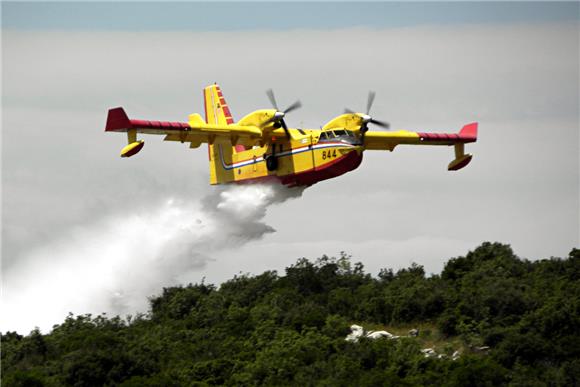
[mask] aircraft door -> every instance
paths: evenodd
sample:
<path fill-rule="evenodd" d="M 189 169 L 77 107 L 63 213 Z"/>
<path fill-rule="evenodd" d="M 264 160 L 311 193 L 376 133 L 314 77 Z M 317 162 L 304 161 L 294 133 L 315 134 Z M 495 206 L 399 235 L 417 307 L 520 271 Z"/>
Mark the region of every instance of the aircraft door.
<path fill-rule="evenodd" d="M 311 133 L 309 136 L 310 148 L 310 152 L 309 152 L 312 162 L 312 169 L 315 169 L 316 167 L 315 160 L 315 156 L 313 148 L 314 144 L 314 141 L 313 136 Z"/>

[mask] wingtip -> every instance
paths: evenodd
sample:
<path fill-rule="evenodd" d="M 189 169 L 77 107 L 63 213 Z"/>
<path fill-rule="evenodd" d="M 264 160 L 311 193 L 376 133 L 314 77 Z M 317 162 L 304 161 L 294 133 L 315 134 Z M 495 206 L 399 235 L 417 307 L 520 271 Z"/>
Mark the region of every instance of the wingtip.
<path fill-rule="evenodd" d="M 115 107 L 117 108 L 112 108 L 108 110 L 107 120 L 106 124 L 105 131 L 125 131 L 132 128 L 131 123 L 126 113 L 122 107 Z"/>
<path fill-rule="evenodd" d="M 478 130 L 478 124 L 477 122 L 473 122 L 466 125 L 459 131 L 459 135 L 462 139 L 467 140 L 470 142 L 474 142 L 477 140 Z"/>

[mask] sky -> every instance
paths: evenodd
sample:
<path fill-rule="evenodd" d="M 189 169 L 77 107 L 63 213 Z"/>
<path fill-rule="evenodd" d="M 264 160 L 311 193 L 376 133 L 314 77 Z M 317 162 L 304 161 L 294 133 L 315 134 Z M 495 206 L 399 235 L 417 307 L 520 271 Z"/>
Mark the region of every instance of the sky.
<path fill-rule="evenodd" d="M 375 275 L 383 267 L 403 268 L 417 261 L 430 273 L 439 273 L 448 258 L 465 254 L 486 240 L 510 243 L 518 255 L 532 260 L 565 255 L 579 244 L 579 37 L 578 3 L 282 3 L 174 3 L 2 3 L 2 302 L 11 318 L 0 322 L 0 330 L 28 330 L 37 325 L 47 330 L 69 313 L 133 313 L 147 310 L 147 297 L 160 292 L 163 286 L 202 281 L 219 283 L 241 272 L 258 274 L 269 269 L 281 271 L 301 257 L 314 258 L 346 251 Z M 120 134 L 103 133 L 107 109 L 121 105 L 134 118 L 185 121 L 188 114 L 203 111 L 202 87 L 218 81 L 235 119 L 269 105 L 264 90 L 274 88 L 280 106 L 301 98 L 303 108 L 288 115 L 288 125 L 318 128 L 347 108 L 363 110 L 369 89 L 377 92 L 372 116 L 390 122 L 393 129 L 454 132 L 473 120 L 480 123 L 478 142 L 465 148 L 475 156 L 469 166 L 455 173 L 445 170 L 454 153 L 447 147 L 399 147 L 393 152 L 366 152 L 361 167 L 341 177 L 314 185 L 295 196 L 270 198 L 270 192 L 234 193 L 210 186 L 206 152 L 150 136 L 142 152 L 127 160 L 117 156 L 127 140 Z M 240 194 L 235 213 L 222 217 L 231 199 Z M 217 227 L 219 219 L 233 219 L 240 228 Z M 259 198 L 259 208 L 248 208 L 248 196 Z M 204 232 L 214 227 L 225 231 L 217 238 Z"/>
<path fill-rule="evenodd" d="M 261 2 L 235 2 L 35 2 L 3 3 L 3 28 L 39 30 L 156 31 L 166 30 L 195 31 L 282 30 L 307 28 L 320 30 L 359 26 L 374 28 L 414 26 L 433 24 L 441 25 L 486 23 L 549 22 L 574 21 L 578 16 L 578 5 L 574 2 L 537 2 L 533 4 L 522 2 L 433 2 L 287 2 L 280 1 Z"/>

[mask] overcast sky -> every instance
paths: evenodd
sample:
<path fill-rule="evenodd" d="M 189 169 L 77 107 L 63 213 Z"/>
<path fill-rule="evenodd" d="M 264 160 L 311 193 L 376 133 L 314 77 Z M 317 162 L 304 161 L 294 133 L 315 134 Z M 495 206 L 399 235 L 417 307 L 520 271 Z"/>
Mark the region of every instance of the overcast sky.
<path fill-rule="evenodd" d="M 515 10 L 500 4 L 429 4 L 424 18 L 417 18 L 414 6 L 395 3 L 357 5 L 357 12 L 370 15 L 369 24 L 351 18 L 353 5 L 284 5 L 288 15 L 280 25 L 255 14 L 244 4 L 244 12 L 252 14 L 256 23 L 232 22 L 232 9 L 224 13 L 224 29 L 207 24 L 206 15 L 217 10 L 205 4 L 158 5 L 123 5 L 116 9 L 76 3 L 14 5 L 3 3 L 2 65 L 2 250 L 3 292 L 10 295 L 12 283 L 22 282 L 23 270 L 35 274 L 26 279 L 33 298 L 37 278 L 56 275 L 46 268 L 58 264 L 63 245 L 80 246 L 78 260 L 97 257 L 112 230 L 106 222 L 122 223 L 130 214 L 155 213 L 170 197 L 194 204 L 217 193 L 209 182 L 206 148 L 191 151 L 186 145 L 162 142 L 160 137 L 146 137 L 144 149 L 135 157 L 121 160 L 118 155 L 127 140 L 123 135 L 103 133 L 107 108 L 121 106 L 134 118 L 185 121 L 190 113 L 203 111 L 202 87 L 219 82 L 235 120 L 256 109 L 269 107 L 264 91 L 272 86 L 281 106 L 300 98 L 304 107 L 288 116 L 289 125 L 317 128 L 347 108 L 363 110 L 368 89 L 378 92 L 372 116 L 389 121 L 394 129 L 455 132 L 472 120 L 480 123 L 479 141 L 466 147 L 475 156 L 469 166 L 456 173 L 445 169 L 454 156 L 452 147 L 400 147 L 390 152 L 366 152 L 360 169 L 306 189 L 300 198 L 268 206 L 263 222 L 277 231 L 232 248 L 203 251 L 209 258 L 179 277 L 182 282 L 221 282 L 239 272 L 259 273 L 268 269 L 281 270 L 303 256 L 311 258 L 346 251 L 375 275 L 381 267 L 401 268 L 415 261 L 436 274 L 448 258 L 464 254 L 486 240 L 510 243 L 518 255 L 531 259 L 564 256 L 579 243 L 579 40 L 578 3 L 520 3 Z M 343 23 L 313 23 L 308 15 L 329 10 Z M 100 312 L 79 303 L 73 313 Z M 167 20 L 176 15 L 191 14 L 187 21 L 179 16 L 173 29 Z M 143 17 L 119 17 L 133 13 Z"/>

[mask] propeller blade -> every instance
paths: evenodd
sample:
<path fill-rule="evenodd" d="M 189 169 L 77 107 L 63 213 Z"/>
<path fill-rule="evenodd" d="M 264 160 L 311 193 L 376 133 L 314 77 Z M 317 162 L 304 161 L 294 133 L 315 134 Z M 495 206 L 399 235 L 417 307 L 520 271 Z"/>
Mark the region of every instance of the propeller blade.
<path fill-rule="evenodd" d="M 298 109 L 303 106 L 302 105 L 300 101 L 301 100 L 298 100 L 295 102 L 283 111 L 285 114 L 297 109 Z"/>
<path fill-rule="evenodd" d="M 286 124 L 283 118 L 280 122 L 286 134 L 287 138 L 291 138 L 290 133 Z"/>
<path fill-rule="evenodd" d="M 346 109 L 345 107 L 344 112 L 347 114 L 355 114 L 357 113 L 352 110 L 347 108 Z"/>
<path fill-rule="evenodd" d="M 376 94 L 374 91 L 369 91 L 367 103 L 367 107 L 366 114 L 369 115 L 370 111 L 371 108 L 375 98 Z"/>
<path fill-rule="evenodd" d="M 378 126 L 389 130 L 390 126 L 388 122 L 381 121 L 373 119 L 371 119 L 370 122 Z"/>
<path fill-rule="evenodd" d="M 266 92 L 267 95 L 272 105 L 276 110 L 277 111 L 279 110 L 277 104 L 274 94 L 273 90 L 272 89 L 268 89 Z"/>
<path fill-rule="evenodd" d="M 365 122 L 360 128 L 360 142 L 363 146 L 364 144 L 365 134 L 369 129 L 368 130 L 368 126 Z"/>

